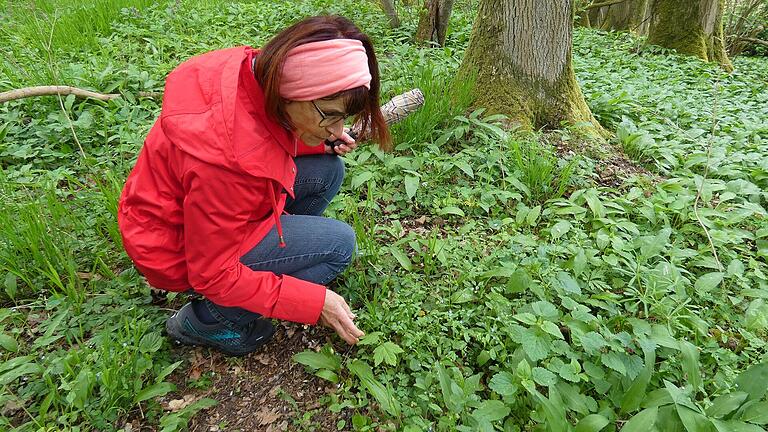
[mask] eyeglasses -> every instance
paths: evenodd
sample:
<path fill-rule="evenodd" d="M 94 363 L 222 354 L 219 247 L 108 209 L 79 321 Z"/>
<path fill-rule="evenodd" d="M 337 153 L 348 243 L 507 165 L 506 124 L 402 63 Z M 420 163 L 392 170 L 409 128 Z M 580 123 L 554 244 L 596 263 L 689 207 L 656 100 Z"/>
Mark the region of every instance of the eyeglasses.
<path fill-rule="evenodd" d="M 326 115 L 323 111 L 319 109 L 314 100 L 310 101 L 321 117 L 320 123 L 319 121 L 318 126 L 321 127 L 327 127 L 335 124 L 340 121 L 344 122 L 349 116 L 347 115 Z"/>

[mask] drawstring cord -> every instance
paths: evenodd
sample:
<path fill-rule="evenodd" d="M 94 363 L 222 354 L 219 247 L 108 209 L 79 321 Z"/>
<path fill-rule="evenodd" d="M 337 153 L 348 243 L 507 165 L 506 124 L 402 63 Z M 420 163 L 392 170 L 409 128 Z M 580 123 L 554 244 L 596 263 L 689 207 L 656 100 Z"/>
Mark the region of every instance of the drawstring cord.
<path fill-rule="evenodd" d="M 282 227 L 280 219 L 280 216 L 277 211 L 277 204 L 274 187 L 273 185 L 269 185 L 270 195 L 272 205 L 273 213 L 273 218 L 274 216 L 279 241 L 278 246 L 281 248 L 285 248 L 286 244 L 284 240 Z"/>

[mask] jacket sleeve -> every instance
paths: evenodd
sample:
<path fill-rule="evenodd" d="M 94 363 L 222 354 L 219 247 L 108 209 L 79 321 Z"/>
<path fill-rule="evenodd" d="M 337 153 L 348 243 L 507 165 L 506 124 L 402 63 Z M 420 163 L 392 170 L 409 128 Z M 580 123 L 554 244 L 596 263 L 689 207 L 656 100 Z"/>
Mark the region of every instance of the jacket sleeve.
<path fill-rule="evenodd" d="M 240 307 L 269 317 L 308 324 L 316 324 L 324 303 L 326 290 L 324 286 L 285 275 L 279 276 L 271 272 L 254 271 L 241 263 L 239 254 L 244 242 L 258 240 L 252 238 L 255 230 L 264 223 L 263 219 L 256 222 L 253 212 L 260 206 L 257 200 L 264 199 L 268 202 L 267 187 L 272 187 L 268 180 L 244 176 L 208 164 L 204 164 L 187 172 L 184 177 L 185 196 L 183 205 L 184 213 L 184 239 L 189 281 L 193 288 L 216 304 Z"/>
<path fill-rule="evenodd" d="M 297 148 L 297 156 L 319 154 L 325 154 L 325 147 L 324 142 L 316 146 L 310 146 L 305 143 L 300 139 L 298 139 Z"/>

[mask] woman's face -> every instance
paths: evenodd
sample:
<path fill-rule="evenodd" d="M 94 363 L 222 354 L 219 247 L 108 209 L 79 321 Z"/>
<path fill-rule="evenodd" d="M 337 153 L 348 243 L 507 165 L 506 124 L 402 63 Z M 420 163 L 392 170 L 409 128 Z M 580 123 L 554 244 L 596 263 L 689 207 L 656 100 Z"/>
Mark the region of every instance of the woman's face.
<path fill-rule="evenodd" d="M 308 145 L 313 146 L 319 145 L 332 134 L 336 137 L 340 137 L 343 132 L 344 124 L 344 119 L 347 115 L 343 98 L 340 97 L 335 99 L 318 99 L 314 101 L 287 101 L 285 108 L 287 114 L 295 128 L 295 133 L 302 141 Z M 322 120 L 324 115 L 328 120 Z M 339 118 L 333 123 L 333 118 Z M 322 121 L 323 126 L 319 125 Z"/>

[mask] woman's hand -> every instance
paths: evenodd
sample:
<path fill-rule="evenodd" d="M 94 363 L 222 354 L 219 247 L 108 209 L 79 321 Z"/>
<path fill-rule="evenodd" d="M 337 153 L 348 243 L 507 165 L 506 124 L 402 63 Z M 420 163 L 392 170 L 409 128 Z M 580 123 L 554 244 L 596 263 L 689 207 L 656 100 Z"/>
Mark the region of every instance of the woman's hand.
<path fill-rule="evenodd" d="M 331 290 L 326 289 L 325 302 L 320 317 L 320 324 L 333 329 L 336 333 L 350 345 L 355 345 L 364 334 L 362 331 L 357 328 L 353 321 L 356 317 L 351 311 L 345 300 L 340 296 Z"/>
<path fill-rule="evenodd" d="M 329 141 L 334 141 L 340 139 L 345 142 L 332 148 L 325 144 L 325 152 L 328 154 L 336 154 L 342 156 L 354 150 L 357 146 L 356 140 L 347 133 L 346 129 L 342 134 L 342 136 L 338 138 L 333 134 L 329 137 Z"/>

